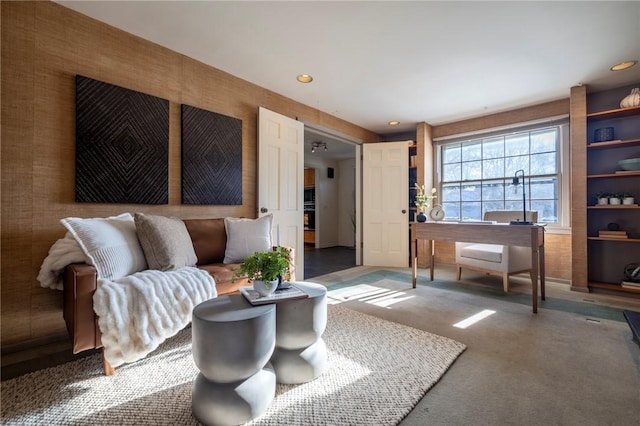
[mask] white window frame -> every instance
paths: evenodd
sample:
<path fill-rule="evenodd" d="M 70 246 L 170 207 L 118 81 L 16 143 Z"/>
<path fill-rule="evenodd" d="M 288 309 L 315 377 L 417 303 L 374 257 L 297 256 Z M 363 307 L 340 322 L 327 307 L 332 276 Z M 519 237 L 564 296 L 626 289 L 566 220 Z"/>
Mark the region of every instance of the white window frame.
<path fill-rule="evenodd" d="M 550 233 L 565 234 L 570 234 L 570 167 L 569 144 L 569 121 L 567 116 L 554 117 L 533 122 L 524 123 L 481 131 L 439 138 L 434 140 L 434 165 L 436 185 L 439 194 L 442 194 L 442 147 L 449 144 L 500 136 L 505 136 L 510 134 L 546 128 L 555 126 L 559 128 L 558 136 L 559 138 L 557 150 L 558 172 L 558 223 L 548 223 L 546 228 Z"/>

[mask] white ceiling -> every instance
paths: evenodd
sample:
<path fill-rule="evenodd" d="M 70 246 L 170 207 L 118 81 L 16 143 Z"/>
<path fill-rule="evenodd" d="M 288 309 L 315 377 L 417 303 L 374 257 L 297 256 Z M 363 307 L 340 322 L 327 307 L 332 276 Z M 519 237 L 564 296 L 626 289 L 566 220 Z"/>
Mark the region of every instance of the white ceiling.
<path fill-rule="evenodd" d="M 63 5 L 293 99 L 381 134 L 415 130 L 415 123 L 425 121 L 434 125 L 569 97 L 570 86 L 584 83 L 597 90 L 640 82 L 640 65 L 615 73 L 608 69 L 617 62 L 640 59 L 640 2 L 595 1 L 545 2 L 413 2 L 391 1 L 311 2 L 127 1 L 58 1 Z M 294 78 L 302 72 L 313 75 L 314 82 L 304 85 Z M 394 128 L 386 125 L 391 119 L 402 123 Z"/>

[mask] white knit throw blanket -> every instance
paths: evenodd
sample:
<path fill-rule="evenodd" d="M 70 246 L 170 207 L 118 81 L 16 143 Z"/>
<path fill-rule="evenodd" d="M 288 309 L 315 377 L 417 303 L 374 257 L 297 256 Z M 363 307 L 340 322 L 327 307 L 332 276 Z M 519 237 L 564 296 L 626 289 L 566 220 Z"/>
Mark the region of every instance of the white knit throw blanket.
<path fill-rule="evenodd" d="M 215 282 L 207 272 L 194 267 L 184 267 L 177 270 L 164 272 L 153 270 L 144 271 L 112 281 L 100 279 L 93 299 L 94 309 L 99 318 L 99 322 L 106 359 L 115 367 L 124 363 L 139 360 L 155 349 L 166 339 L 174 335 L 190 322 L 192 309 L 199 303 L 217 296 Z M 77 242 L 70 234 L 55 242 L 43 262 L 37 278 L 43 288 L 63 290 L 62 275 L 65 267 L 71 263 L 84 263 L 87 259 Z"/>
<path fill-rule="evenodd" d="M 174 335 L 191 322 L 192 310 L 197 304 L 217 296 L 214 280 L 207 272 L 194 267 L 184 267 L 173 271 L 146 270 L 112 281 L 99 279 L 97 289 L 94 295 L 94 310 L 99 318 L 99 327 L 101 331 L 105 358 L 114 367 L 141 359 L 154 350 L 166 339 Z"/>
<path fill-rule="evenodd" d="M 74 237 L 68 232 L 64 238 L 57 240 L 51 247 L 47 256 L 42 263 L 37 279 L 40 283 L 41 287 L 59 290 L 63 290 L 63 280 L 62 275 L 66 266 L 72 263 L 87 263 L 87 258 Z"/>

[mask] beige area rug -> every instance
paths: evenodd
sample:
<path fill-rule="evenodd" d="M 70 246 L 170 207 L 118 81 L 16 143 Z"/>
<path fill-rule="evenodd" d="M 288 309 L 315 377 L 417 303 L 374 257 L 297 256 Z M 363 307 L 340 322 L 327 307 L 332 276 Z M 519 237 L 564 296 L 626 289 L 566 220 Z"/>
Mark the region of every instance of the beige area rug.
<path fill-rule="evenodd" d="M 314 381 L 300 385 L 278 385 L 275 398 L 269 410 L 249 424 L 256 425 L 390 425 L 399 423 L 439 379 L 465 349 L 464 345 L 453 340 L 330 304 L 327 328 L 323 336 L 328 350 L 328 370 Z M 2 425 L 199 425 L 191 413 L 192 384 L 198 372 L 191 355 L 191 329 L 186 329 L 166 342 L 144 360 L 119 367 L 114 376 L 103 376 L 101 358 L 97 355 L 9 380 L 1 383 Z"/>

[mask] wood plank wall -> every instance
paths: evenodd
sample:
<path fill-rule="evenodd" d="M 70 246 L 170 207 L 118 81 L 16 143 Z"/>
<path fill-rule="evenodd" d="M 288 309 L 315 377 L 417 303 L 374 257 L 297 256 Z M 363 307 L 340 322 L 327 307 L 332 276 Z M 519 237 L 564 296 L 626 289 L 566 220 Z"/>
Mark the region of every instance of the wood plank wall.
<path fill-rule="evenodd" d="M 545 276 L 549 278 L 554 278 L 562 280 L 571 280 L 571 264 L 572 260 L 571 243 L 571 236 L 563 234 L 553 234 L 545 233 Z M 448 264 L 455 264 L 455 247 L 453 242 L 446 242 L 436 242 L 436 246 L 435 250 L 436 256 L 436 262 Z"/>
<path fill-rule="evenodd" d="M 101 217 L 126 211 L 170 215 L 186 218 L 235 216 L 256 217 L 257 108 L 262 106 L 290 117 L 303 119 L 368 142 L 379 142 L 378 135 L 167 49 L 99 22 L 52 2 L 1 2 L 2 61 L 1 90 L 2 101 L 1 288 L 1 346 L 58 338 L 66 334 L 63 321 L 61 292 L 41 288 L 36 279 L 40 266 L 51 245 L 65 233 L 59 219 L 69 216 Z M 169 204 L 162 206 L 75 203 L 75 74 L 85 76 L 170 100 Z M 184 206 L 180 204 L 180 106 L 181 102 L 243 120 L 243 204 L 239 206 Z"/>
<path fill-rule="evenodd" d="M 432 135 L 434 139 L 473 132 L 478 132 L 484 130 L 570 114 L 569 96 L 568 98 L 489 115 L 441 125 L 433 126 Z M 546 276 L 566 280 L 571 280 L 571 248 L 572 240 L 569 234 L 547 234 L 545 236 L 545 256 Z M 453 243 L 439 242 L 436 246 L 436 262 L 455 264 L 455 249 Z"/>
<path fill-rule="evenodd" d="M 571 166 L 572 192 L 571 196 L 572 208 L 571 212 L 572 224 L 572 243 L 574 250 L 572 261 L 572 290 L 589 292 L 588 280 L 587 223 L 587 210 L 583 207 L 587 205 L 587 153 L 586 149 L 587 133 L 587 86 L 572 86 L 570 99 L 571 115 Z"/>
<path fill-rule="evenodd" d="M 131 211 L 180 216 L 184 218 L 238 216 L 256 217 L 256 172 L 257 106 L 263 106 L 293 118 L 299 118 L 368 142 L 380 141 L 378 135 L 127 33 L 116 29 L 51 2 L 1 2 L 2 53 L 1 94 L 2 99 L 1 290 L 1 346 L 57 338 L 65 334 L 60 292 L 41 288 L 36 280 L 41 263 L 53 242 L 65 234 L 59 220 L 67 216 L 98 217 Z M 75 157 L 75 78 L 76 73 L 170 100 L 169 204 L 164 206 L 87 204 L 74 203 Z M 239 206 L 184 206 L 180 204 L 180 109 L 182 103 L 243 119 L 243 204 Z M 432 134 L 434 138 L 568 113 L 568 99 L 522 109 L 433 127 Z M 570 279 L 570 235 L 547 235 L 547 276 Z M 453 263 L 452 250 L 443 246 L 438 252 L 438 261 Z"/>

